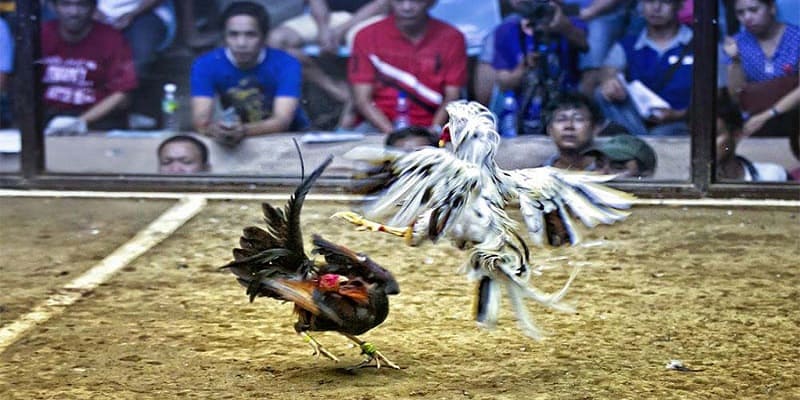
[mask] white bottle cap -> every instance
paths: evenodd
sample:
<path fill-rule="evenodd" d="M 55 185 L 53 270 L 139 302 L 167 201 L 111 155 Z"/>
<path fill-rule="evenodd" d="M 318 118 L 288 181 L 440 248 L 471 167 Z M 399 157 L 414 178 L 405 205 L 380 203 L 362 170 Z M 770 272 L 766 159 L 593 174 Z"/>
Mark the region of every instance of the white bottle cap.
<path fill-rule="evenodd" d="M 176 84 L 172 83 L 166 83 L 163 87 L 164 91 L 167 92 L 173 93 L 176 92 L 177 88 Z"/>

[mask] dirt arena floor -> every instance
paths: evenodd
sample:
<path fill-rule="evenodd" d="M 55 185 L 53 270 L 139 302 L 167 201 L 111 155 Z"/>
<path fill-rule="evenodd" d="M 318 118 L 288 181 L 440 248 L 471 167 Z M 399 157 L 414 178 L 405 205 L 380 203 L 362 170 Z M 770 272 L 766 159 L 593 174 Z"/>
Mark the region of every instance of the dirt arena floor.
<path fill-rule="evenodd" d="M 307 239 L 314 232 L 368 254 L 397 275 L 401 288 L 386 322 L 363 336 L 404 369 L 363 369 L 351 374 L 342 368 L 360 362 L 359 351 L 337 333 L 322 333 L 316 337 L 341 358 L 340 364 L 312 357 L 310 347 L 293 333 L 291 306 L 262 298 L 251 304 L 231 275 L 217 268 L 227 262 L 243 226 L 260 223 L 259 201 L 211 201 L 196 217 L 71 306 L 38 324 L 0 352 L 0 399 L 9 399 L 533 399 L 800 399 L 800 210 L 796 208 L 678 207 L 636 206 L 627 222 L 584 231 L 583 246 L 536 250 L 534 263 L 551 268 L 534 282 L 545 291 L 559 288 L 575 264 L 582 269 L 566 299 L 578 308 L 575 314 L 554 313 L 531 303 L 532 315 L 548 337 L 539 343 L 522 336 L 506 308 L 496 331 L 480 331 L 472 320 L 474 287 L 455 273 L 463 258 L 446 243 L 406 249 L 396 238 L 353 231 L 351 227 L 327 218 L 349 204 L 308 201 L 302 218 Z M 170 201 L 0 198 L 0 330 L 86 271 L 175 203 Z M 670 360 L 680 360 L 691 372 L 666 369 Z"/>

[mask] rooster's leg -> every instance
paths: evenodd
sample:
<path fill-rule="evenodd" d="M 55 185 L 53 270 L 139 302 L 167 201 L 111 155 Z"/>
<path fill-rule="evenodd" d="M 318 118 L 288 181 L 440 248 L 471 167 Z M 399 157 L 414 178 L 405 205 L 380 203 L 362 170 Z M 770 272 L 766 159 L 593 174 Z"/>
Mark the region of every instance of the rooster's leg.
<path fill-rule="evenodd" d="M 343 219 L 353 224 L 358 226 L 357 230 L 364 230 L 376 232 L 384 232 L 410 240 L 413 232 L 412 227 L 403 228 L 387 226 L 367 219 L 360 215 L 346 210 L 345 212 L 337 212 L 330 217 L 335 217 Z"/>
<path fill-rule="evenodd" d="M 312 348 L 314 352 L 313 355 L 316 356 L 322 355 L 330 359 L 335 362 L 338 362 L 339 360 L 335 355 L 331 353 L 326 349 L 315 339 L 311 335 L 306 332 L 298 332 L 308 344 L 309 343 Z"/>
<path fill-rule="evenodd" d="M 389 367 L 396 369 L 400 369 L 400 367 L 395 364 L 376 349 L 376 348 L 372 343 L 366 342 L 353 335 L 341 333 L 346 337 L 356 343 L 367 357 L 364 361 L 350 368 L 351 369 L 355 369 L 373 366 L 372 362 L 374 361 L 374 366 L 377 368 L 381 368 L 382 364 L 381 363 L 382 361 Z"/>

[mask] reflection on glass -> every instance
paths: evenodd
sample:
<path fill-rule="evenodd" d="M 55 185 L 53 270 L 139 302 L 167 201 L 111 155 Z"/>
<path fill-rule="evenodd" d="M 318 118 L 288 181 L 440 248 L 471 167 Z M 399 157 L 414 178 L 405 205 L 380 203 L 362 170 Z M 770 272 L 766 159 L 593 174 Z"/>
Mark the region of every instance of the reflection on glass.
<path fill-rule="evenodd" d="M 800 27 L 786 17 L 796 12 L 796 3 L 791 11 L 788 2 L 767 0 L 735 0 L 722 3 L 719 14 L 728 30 L 722 33 L 719 47 L 720 58 L 717 127 L 717 178 L 722 181 L 786 181 L 787 177 L 796 181 L 800 178 L 800 165 L 797 144 L 800 133 L 800 93 L 798 63 L 800 56 Z"/>

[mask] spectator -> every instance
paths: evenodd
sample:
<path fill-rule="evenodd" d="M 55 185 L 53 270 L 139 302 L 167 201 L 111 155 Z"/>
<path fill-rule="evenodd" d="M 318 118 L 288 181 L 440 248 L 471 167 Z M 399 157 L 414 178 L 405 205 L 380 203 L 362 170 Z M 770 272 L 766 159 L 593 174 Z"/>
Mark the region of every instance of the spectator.
<path fill-rule="evenodd" d="M 11 125 L 11 106 L 9 93 L 10 79 L 9 79 L 13 69 L 14 43 L 13 38 L 6 22 L 3 18 L 0 18 L 0 128 Z"/>
<path fill-rule="evenodd" d="M 127 104 L 129 100 L 129 92 L 137 87 L 137 80 L 130 48 L 124 37 L 110 26 L 91 20 L 96 6 L 96 0 L 52 0 L 53 9 L 58 17 L 43 24 L 41 33 L 43 74 L 45 116 L 48 123 L 45 134 L 84 134 L 89 129 L 103 130 L 112 129 L 123 129 L 127 127 Z"/>
<path fill-rule="evenodd" d="M 641 11 L 646 21 L 645 29 L 639 34 L 626 36 L 612 47 L 605 63 L 607 68 L 604 72 L 605 77 L 597 92 L 598 103 L 607 118 L 624 126 L 632 133 L 638 135 L 650 134 L 659 136 L 688 135 L 688 126 L 686 121 L 691 95 L 693 55 L 692 44 L 692 29 L 678 22 L 678 11 L 681 7 L 683 0 L 641 0 Z M 669 107 L 659 107 L 642 113 L 638 112 L 623 82 L 617 77 L 621 72 L 629 82 L 639 81 L 667 103 Z"/>
<path fill-rule="evenodd" d="M 207 146 L 200 139 L 187 135 L 174 135 L 164 140 L 159 146 L 157 150 L 159 165 L 158 169 L 159 173 L 170 174 L 182 174 L 210 172 L 209 152 Z"/>
<path fill-rule="evenodd" d="M 223 143 L 233 145 L 238 144 L 244 137 L 305 129 L 307 121 L 299 105 L 301 86 L 301 64 L 286 52 L 265 46 L 269 29 L 269 15 L 261 5 L 248 1 L 238 1 L 230 4 L 222 14 L 224 46 L 213 50 L 199 57 L 192 66 L 191 75 L 192 117 L 194 126 L 197 131 Z M 234 111 L 233 119 L 215 120 L 215 96 L 219 96 L 222 108 Z"/>
<path fill-rule="evenodd" d="M 591 99 L 584 95 L 576 92 L 566 92 L 551 100 L 544 111 L 544 121 L 546 125 L 546 131 L 553 141 L 557 149 L 557 153 L 552 155 L 543 165 L 571 170 L 595 171 L 601 169 L 603 161 L 596 153 L 589 151 L 593 149 L 596 129 L 602 122 L 602 116 L 599 110 Z"/>
<path fill-rule="evenodd" d="M 358 29 L 377 15 L 386 14 L 390 0 L 306 0 L 310 8 L 310 14 L 304 14 L 287 21 L 270 32 L 270 45 L 287 51 L 301 61 L 303 68 L 303 75 L 306 80 L 316 85 L 336 100 L 347 105 L 352 98 L 346 81 L 334 78 L 323 70 L 313 59 L 304 53 L 303 46 L 314 43 L 318 44 L 322 53 L 336 55 L 339 50 L 339 46 L 346 43 L 349 48 Z"/>
<path fill-rule="evenodd" d="M 427 146 L 437 147 L 438 143 L 437 139 L 429 130 L 420 127 L 412 126 L 391 132 L 385 139 L 385 146 L 409 152 Z"/>
<path fill-rule="evenodd" d="M 494 110 L 491 103 L 493 95 L 496 95 L 496 72 L 492 65 L 494 57 L 495 37 L 496 27 L 492 31 L 483 38 L 480 51 L 476 61 L 472 84 L 474 93 L 474 99 L 479 102 Z M 510 21 L 520 16 L 513 10 L 522 2 L 527 0 L 498 0 L 502 6 L 507 5 L 509 6 L 502 9 L 507 9 L 508 14 L 504 16 L 503 22 Z"/>
<path fill-rule="evenodd" d="M 389 134 L 393 129 L 393 122 L 397 114 L 398 99 L 403 93 L 410 99 L 408 113 L 411 125 L 427 127 L 436 133 L 448 118 L 444 106 L 449 102 L 459 98 L 466 81 L 467 65 L 465 38 L 456 28 L 429 16 L 428 12 L 435 0 L 390 0 L 392 14 L 362 29 L 356 34 L 351 57 L 348 64 L 348 78 L 352 85 L 356 109 L 366 121 L 357 129 L 364 130 L 376 130 Z"/>
<path fill-rule="evenodd" d="M 775 0 L 735 0 L 734 9 L 737 19 L 744 29 L 732 38 L 726 38 L 723 48 L 727 56 L 728 90 L 733 98 L 749 116 L 743 128 L 743 133 L 748 136 L 787 136 L 800 130 L 800 87 L 798 87 L 798 78 L 800 62 L 800 26 L 777 21 Z"/>
<path fill-rule="evenodd" d="M 150 67 L 156 58 L 157 52 L 166 48 L 174 38 L 176 27 L 175 15 L 171 0 L 98 0 L 97 7 L 94 17 L 97 21 L 107 23 L 123 33 L 131 47 L 135 66 L 137 74 L 140 78 L 148 74 Z"/>
<path fill-rule="evenodd" d="M 733 102 L 727 91 L 722 90 L 718 92 L 716 127 L 717 134 L 716 143 L 716 175 L 718 180 L 723 181 L 727 180 L 742 181 L 787 181 L 787 172 L 782 166 L 772 163 L 753 162 L 737 154 L 736 149 L 739 142 L 746 137 L 743 131 L 743 122 L 741 112 Z"/>
<path fill-rule="evenodd" d="M 602 160 L 602 166 L 598 171 L 608 174 L 615 174 L 621 178 L 639 178 L 652 176 L 655 171 L 657 160 L 656 153 L 650 145 L 639 137 L 628 134 L 620 134 L 601 141 L 589 152 L 598 155 L 598 158 Z"/>
<path fill-rule="evenodd" d="M 517 10 L 522 17 L 500 24 L 495 33 L 495 42 L 494 57 L 492 65 L 497 72 L 498 87 L 503 91 L 513 90 L 521 113 L 519 120 L 525 123 L 517 128 L 521 134 L 532 134 L 545 133 L 540 117 L 542 105 L 547 104 L 549 95 L 557 92 L 576 88 L 579 80 L 579 72 L 577 68 L 577 52 L 587 49 L 586 34 L 580 21 L 568 18 L 557 3 L 553 1 L 546 3 L 556 11 L 552 15 L 540 12 L 542 4 L 534 0 L 519 2 Z"/>

